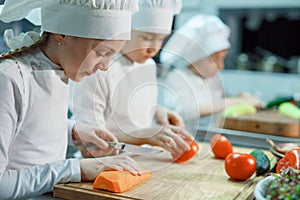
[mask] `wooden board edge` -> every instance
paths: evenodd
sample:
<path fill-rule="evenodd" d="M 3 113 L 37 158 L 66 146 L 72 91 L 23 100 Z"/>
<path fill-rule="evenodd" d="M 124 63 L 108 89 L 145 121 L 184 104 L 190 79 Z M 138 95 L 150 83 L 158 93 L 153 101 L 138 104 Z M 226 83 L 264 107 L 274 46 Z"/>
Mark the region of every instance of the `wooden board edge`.
<path fill-rule="evenodd" d="M 249 121 L 236 121 L 235 123 L 239 124 L 238 125 L 233 127 L 230 122 L 222 124 L 222 126 L 219 125 L 219 128 L 223 128 L 224 129 L 241 131 L 257 133 L 258 134 L 264 134 L 278 136 L 292 138 L 299 138 L 300 134 L 300 128 L 299 124 L 282 127 L 281 126 L 277 124 L 271 125 L 272 124 L 267 124 L 263 125 L 264 127 L 265 128 L 256 129 L 254 123 L 253 123 Z M 273 126 L 273 129 L 267 129 L 267 127 L 271 127 L 269 126 Z M 246 127 L 246 125 L 251 125 L 250 127 Z M 264 129 L 265 130 L 260 130 L 260 129 Z"/>
<path fill-rule="evenodd" d="M 252 184 L 247 185 L 247 188 L 238 194 L 234 199 L 237 200 L 252 200 L 254 199 L 254 195 L 253 192 L 255 188 L 256 184 L 255 180 L 250 183 Z"/>
<path fill-rule="evenodd" d="M 80 200 L 84 199 L 95 200 L 140 200 L 140 199 L 129 197 L 124 196 L 120 195 L 117 195 L 113 193 L 108 193 L 108 191 L 106 195 L 105 191 L 98 195 L 94 192 L 88 189 L 85 189 L 76 187 L 68 186 L 64 184 L 57 184 L 59 185 L 55 185 L 53 189 L 53 197 L 54 197 L 71 200 Z"/>

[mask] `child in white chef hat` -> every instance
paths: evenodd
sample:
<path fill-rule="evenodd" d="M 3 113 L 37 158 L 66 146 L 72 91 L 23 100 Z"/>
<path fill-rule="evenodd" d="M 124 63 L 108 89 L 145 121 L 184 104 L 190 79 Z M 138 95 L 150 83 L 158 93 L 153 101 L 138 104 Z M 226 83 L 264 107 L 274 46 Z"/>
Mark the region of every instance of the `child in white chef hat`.
<path fill-rule="evenodd" d="M 221 111 L 228 106 L 234 105 L 239 103 L 246 102 L 258 107 L 261 107 L 261 102 L 246 92 L 234 97 L 225 97 L 225 94 L 219 71 L 224 69 L 224 59 L 230 46 L 229 38 L 230 32 L 229 27 L 220 20 L 217 16 L 200 14 L 193 17 L 182 26 L 172 36 L 164 47 L 160 55 L 160 59 L 161 63 L 174 68 L 166 76 L 163 82 L 168 90 L 162 90 L 161 100 L 162 104 L 180 112 L 185 119 L 192 119 L 200 116 L 209 115 Z"/>
<path fill-rule="evenodd" d="M 0 199 L 25 199 L 32 198 L 52 190 L 54 185 L 58 183 L 89 181 L 94 180 L 100 171 L 108 169 L 126 170 L 135 173 L 140 173 L 137 163 L 129 156 L 104 157 L 97 159 L 65 159 L 68 140 L 68 124 L 67 120 L 68 98 L 69 91 L 68 80 L 79 81 L 85 76 L 94 73 L 99 69 L 103 70 L 107 69 L 110 57 L 121 48 L 130 37 L 132 13 L 137 9 L 137 2 L 133 0 L 60 0 L 56 1 L 50 0 L 6 0 L 4 6 L 0 12 L 0 20 L 7 22 L 19 20 L 27 16 L 31 11 L 36 11 L 37 17 L 41 17 L 41 28 L 43 32 L 42 37 L 37 33 L 31 32 L 15 37 L 12 31 L 5 32 L 5 39 L 7 44 L 13 51 L 0 55 L 0 192 Z M 69 138 L 78 139 L 77 142 L 93 142 L 102 148 L 104 154 L 112 153 L 105 141 L 116 141 L 115 137 L 110 133 L 82 123 L 69 127 Z M 39 18 L 34 20 L 38 24 Z"/>
<path fill-rule="evenodd" d="M 174 15 L 181 9 L 181 1 L 169 0 L 139 0 L 139 11 L 133 15 L 132 32 L 132 39 L 126 43 L 120 52 L 111 63 L 110 69 L 104 73 L 98 73 L 94 76 L 89 77 L 81 82 L 74 85 L 74 90 L 72 102 L 72 109 L 75 120 L 81 121 L 105 128 L 115 134 L 119 141 L 136 144 L 148 144 L 160 146 L 168 150 L 173 154 L 180 154 L 189 149 L 189 145 L 182 138 L 193 138 L 190 134 L 180 128 L 159 126 L 154 128 L 152 122 L 154 116 L 163 124 L 168 124 L 168 118 L 172 118 L 175 124 L 180 125 L 180 119 L 173 113 L 165 113 L 163 109 L 156 108 L 157 102 L 157 94 L 156 65 L 152 59 L 159 51 L 165 38 L 170 34 Z"/>

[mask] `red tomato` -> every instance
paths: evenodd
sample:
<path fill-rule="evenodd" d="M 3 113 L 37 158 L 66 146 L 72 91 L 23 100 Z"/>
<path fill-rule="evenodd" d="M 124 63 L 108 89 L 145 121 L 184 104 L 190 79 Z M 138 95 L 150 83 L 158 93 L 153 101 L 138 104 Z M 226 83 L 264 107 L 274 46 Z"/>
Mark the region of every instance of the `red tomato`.
<path fill-rule="evenodd" d="M 194 140 L 187 143 L 190 143 L 190 150 L 185 152 L 180 156 L 179 157 L 174 155 L 173 156 L 174 161 L 179 163 L 180 162 L 184 162 L 190 159 L 198 152 L 199 148 L 198 144 L 197 144 Z"/>
<path fill-rule="evenodd" d="M 250 154 L 234 153 L 232 153 L 228 155 L 225 160 L 225 168 L 226 172 L 232 179 L 241 180 L 245 180 L 252 176 L 255 173 L 256 169 L 256 161 L 254 157 Z"/>
<path fill-rule="evenodd" d="M 300 170 L 300 149 L 295 149 L 288 151 L 283 158 L 278 161 L 276 169 L 276 173 L 279 173 L 282 168 L 286 168 L 291 167 Z"/>
<path fill-rule="evenodd" d="M 217 134 L 213 136 L 210 142 L 211 148 L 215 156 L 215 157 L 225 159 L 227 155 L 228 155 L 233 152 L 233 149 L 231 144 L 229 140 L 224 136 L 220 134 Z"/>

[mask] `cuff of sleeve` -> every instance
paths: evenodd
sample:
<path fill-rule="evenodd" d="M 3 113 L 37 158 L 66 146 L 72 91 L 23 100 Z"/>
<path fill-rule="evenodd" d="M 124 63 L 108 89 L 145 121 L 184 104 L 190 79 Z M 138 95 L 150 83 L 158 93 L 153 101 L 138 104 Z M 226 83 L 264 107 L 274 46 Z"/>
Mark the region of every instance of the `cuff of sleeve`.
<path fill-rule="evenodd" d="M 71 169 L 71 173 L 70 177 L 72 177 L 70 181 L 71 182 L 81 182 L 81 176 L 80 167 L 80 163 L 79 159 L 69 159 L 70 161 Z"/>
<path fill-rule="evenodd" d="M 75 146 L 74 142 L 73 144 L 72 134 L 72 130 L 75 124 L 76 124 L 75 120 L 71 119 L 68 119 L 68 145 Z"/>

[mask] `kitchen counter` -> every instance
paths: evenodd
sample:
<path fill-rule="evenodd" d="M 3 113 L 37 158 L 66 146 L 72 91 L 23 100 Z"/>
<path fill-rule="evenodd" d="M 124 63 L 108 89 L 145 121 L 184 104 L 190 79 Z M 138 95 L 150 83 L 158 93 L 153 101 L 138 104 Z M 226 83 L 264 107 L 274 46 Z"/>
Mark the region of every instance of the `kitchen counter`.
<path fill-rule="evenodd" d="M 137 156 L 133 157 L 146 169 L 154 171 L 151 179 L 128 191 L 120 194 L 99 190 L 92 189 L 92 182 L 72 183 L 55 185 L 53 193 L 55 197 L 67 199 L 175 199 L 185 199 L 189 200 L 198 199 L 253 199 L 253 193 L 256 183 L 263 177 L 257 177 L 254 175 L 246 181 L 235 181 L 230 179 L 226 173 L 224 167 L 224 160 L 214 158 L 213 153 L 211 152 L 209 143 L 199 143 L 200 150 L 192 159 L 184 163 L 175 163 L 171 162 L 171 157 L 169 153 L 165 151 L 157 155 Z M 250 148 L 238 147 L 234 146 L 234 151 L 237 152 L 249 153 L 254 149 Z M 265 151 L 271 161 L 271 166 L 274 167 L 278 159 L 272 155 L 269 151 Z"/>
<path fill-rule="evenodd" d="M 219 133 L 220 133 L 225 136 L 230 140 L 232 144 L 236 146 L 240 146 L 250 148 L 254 148 L 269 149 L 270 145 L 267 143 L 266 139 L 270 139 L 274 141 L 276 143 L 295 143 L 300 145 L 300 138 L 292 138 L 288 137 L 278 136 L 267 134 L 249 132 L 236 130 L 232 130 L 207 126 L 198 126 L 197 131 L 196 139 L 199 141 L 210 141 L 214 134 Z"/>
<path fill-rule="evenodd" d="M 258 133 L 245 131 L 222 128 L 218 127 L 218 118 L 219 112 L 218 114 L 204 117 L 200 118 L 197 127 L 193 128 L 197 130 L 196 140 L 201 141 L 208 141 L 217 133 L 221 133 L 229 139 L 233 145 L 246 147 L 250 148 L 254 148 L 269 149 L 270 145 L 266 141 L 266 139 L 270 139 L 277 143 L 296 143 L 300 145 L 300 137 L 296 138 L 281 136 L 272 134 Z M 278 120 L 278 124 L 274 123 L 274 127 L 275 126 L 281 123 Z"/>

